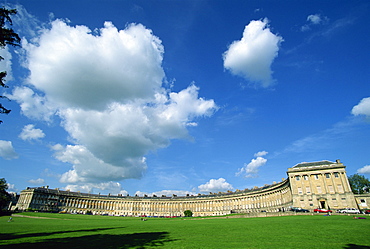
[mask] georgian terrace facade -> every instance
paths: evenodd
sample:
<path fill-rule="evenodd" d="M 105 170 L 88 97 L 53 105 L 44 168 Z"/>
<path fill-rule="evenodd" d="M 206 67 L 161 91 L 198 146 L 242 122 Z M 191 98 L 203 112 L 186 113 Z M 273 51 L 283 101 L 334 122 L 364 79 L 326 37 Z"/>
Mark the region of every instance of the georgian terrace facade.
<path fill-rule="evenodd" d="M 337 209 L 357 206 L 354 196 L 349 186 L 344 165 L 338 160 L 335 162 L 323 161 L 311 163 L 302 163 L 288 169 L 288 179 L 284 179 L 280 182 L 262 187 L 239 191 L 215 194 L 190 196 L 148 196 L 141 197 L 133 196 L 92 194 L 59 190 L 45 187 L 28 188 L 22 191 L 15 208 L 19 210 L 33 210 L 75 213 L 85 213 L 91 210 L 92 214 L 123 216 L 183 216 L 185 210 L 191 210 L 194 216 L 207 216 L 224 215 L 232 213 L 275 212 L 288 210 L 292 206 L 300 207 L 312 210 L 316 207 Z"/>
<path fill-rule="evenodd" d="M 46 187 L 30 188 L 22 191 L 16 207 L 19 210 L 25 210 L 30 209 L 44 211 L 62 211 L 70 213 L 85 213 L 90 210 L 93 214 L 104 214 L 120 216 L 183 216 L 185 210 L 191 210 L 194 216 L 202 216 L 225 215 L 234 212 L 254 212 L 260 210 L 275 212 L 293 205 L 291 202 L 292 198 L 287 179 L 280 183 L 256 189 L 222 194 L 207 195 L 187 196 L 179 197 L 175 196 L 169 197 L 164 196 L 160 197 L 136 197 L 117 195 L 100 195 L 66 191 L 55 189 L 50 189 Z"/>

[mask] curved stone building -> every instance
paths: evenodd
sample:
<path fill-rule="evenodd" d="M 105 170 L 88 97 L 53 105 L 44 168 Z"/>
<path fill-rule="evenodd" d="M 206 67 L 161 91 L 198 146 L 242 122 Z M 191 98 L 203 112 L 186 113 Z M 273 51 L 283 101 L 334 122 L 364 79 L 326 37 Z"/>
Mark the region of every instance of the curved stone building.
<path fill-rule="evenodd" d="M 232 213 L 271 212 L 287 211 L 292 206 L 305 208 L 312 210 L 317 207 L 336 209 L 358 206 L 349 185 L 344 166 L 338 159 L 336 162 L 324 161 L 309 163 L 300 163 L 288 169 L 288 179 L 281 182 L 254 189 L 209 195 L 185 196 L 160 197 L 154 196 L 135 197 L 118 195 L 102 195 L 65 191 L 46 187 L 28 188 L 22 191 L 15 208 L 19 210 L 33 210 L 75 213 L 85 213 L 89 211 L 94 214 L 124 216 L 183 216 L 185 210 L 191 210 L 194 216 L 203 216 L 224 215 Z"/>

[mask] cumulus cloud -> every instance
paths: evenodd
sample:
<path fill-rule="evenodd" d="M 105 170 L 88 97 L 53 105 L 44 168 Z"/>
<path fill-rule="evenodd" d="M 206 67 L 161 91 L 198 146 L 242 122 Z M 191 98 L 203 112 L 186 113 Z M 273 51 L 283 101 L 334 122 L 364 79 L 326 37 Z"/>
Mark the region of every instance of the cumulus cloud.
<path fill-rule="evenodd" d="M 124 30 L 118 30 L 111 22 L 106 22 L 95 36 L 86 26 L 71 27 L 62 20 L 55 20 L 50 29 L 44 31 L 40 37 L 37 44 L 23 44 L 28 53 L 28 67 L 30 71 L 29 83 L 46 94 L 50 100 L 61 107 L 74 108 L 82 108 L 88 110 L 103 110 L 113 102 L 128 102 L 138 98 L 143 99 L 152 98 L 160 89 L 164 75 L 161 65 L 164 51 L 161 41 L 142 25 L 130 25 Z"/>
<path fill-rule="evenodd" d="M 140 178 L 147 167 L 145 157 L 138 157 L 124 158 L 119 166 L 115 166 L 105 162 L 101 159 L 97 158 L 85 147 L 81 145 L 68 145 L 64 147 L 58 144 L 52 147 L 55 152 L 55 157 L 62 162 L 73 164 L 73 168 L 63 174 L 60 179 L 60 182 L 65 183 L 92 183 L 114 181 L 118 181 L 131 178 Z"/>
<path fill-rule="evenodd" d="M 51 28 L 43 30 L 42 34 L 31 42 L 24 42 L 23 46 L 26 51 L 27 64 L 30 74 L 27 80 L 28 86 L 16 88 L 10 97 L 20 103 L 22 113 L 28 117 L 49 122 L 53 120 L 61 120 L 61 126 L 67 131 L 72 144 L 64 145 L 58 144 L 52 147 L 56 159 L 71 164 L 72 168 L 61 176 L 60 181 L 74 188 L 89 189 L 104 188 L 99 184 L 131 178 L 141 178 L 147 167 L 145 155 L 158 149 L 169 146 L 171 139 L 188 139 L 188 126 L 197 126 L 197 119 L 210 116 L 218 109 L 213 100 L 207 100 L 198 96 L 199 88 L 193 84 L 178 92 L 173 92 L 163 86 L 164 72 L 162 65 L 164 50 L 161 40 L 142 24 L 130 24 L 123 30 L 118 30 L 111 22 L 106 22 L 103 28 L 92 31 L 85 26 L 72 26 L 61 20 L 51 22 Z"/>
<path fill-rule="evenodd" d="M 10 141 L 0 140 L 0 157 L 5 158 L 3 159 L 9 160 L 18 158 L 18 155 L 15 151 L 12 145 L 12 142 Z"/>
<path fill-rule="evenodd" d="M 233 189 L 232 185 L 227 182 L 226 181 L 224 178 L 221 178 L 217 179 L 212 179 L 208 182 L 204 184 L 198 186 L 199 191 L 203 193 L 215 192 L 215 193 L 219 192 L 223 192 L 229 190 L 233 190 Z"/>
<path fill-rule="evenodd" d="M 356 116 L 359 115 L 364 115 L 368 117 L 370 117 L 370 97 L 366 97 L 368 98 L 363 98 L 360 102 L 360 103 L 353 107 L 351 113 Z"/>
<path fill-rule="evenodd" d="M 23 127 L 22 131 L 19 136 L 22 140 L 37 140 L 41 138 L 45 137 L 45 135 L 41 129 L 36 129 L 34 125 L 33 124 L 29 124 Z"/>
<path fill-rule="evenodd" d="M 370 165 L 367 165 L 357 170 L 357 173 L 362 174 L 370 174 Z"/>
<path fill-rule="evenodd" d="M 100 183 L 76 184 L 71 184 L 66 186 L 66 189 L 71 191 L 74 192 L 78 192 L 78 191 L 86 193 L 90 193 L 94 192 L 95 188 L 106 192 L 112 194 L 116 195 L 119 194 L 126 195 L 129 193 L 125 190 L 123 190 L 121 184 L 117 182 L 109 181 L 107 182 Z"/>
<path fill-rule="evenodd" d="M 31 119 L 38 120 L 43 120 L 47 122 L 51 122 L 51 116 L 55 113 L 55 109 L 53 108 L 52 103 L 49 103 L 45 97 L 41 95 L 34 92 L 31 88 L 27 87 L 15 87 L 11 95 L 6 95 L 9 99 L 17 101 L 20 105 L 22 114 L 26 116 Z"/>
<path fill-rule="evenodd" d="M 151 151 L 168 146 L 171 139 L 188 138 L 187 126 L 196 126 L 195 118 L 212 115 L 217 108 L 213 100 L 207 100 L 198 97 L 199 89 L 193 84 L 178 93 L 171 92 L 161 86 L 164 74 L 161 64 L 164 50 L 160 40 L 142 25 L 128 25 L 126 29 L 119 31 L 109 22 L 96 35 L 84 26 L 71 27 L 61 20 L 53 21 L 51 30 L 45 30 L 37 44 L 26 44 L 28 67 L 30 71 L 29 83 L 37 92 L 28 87 L 16 88 L 11 97 L 21 104 L 22 111 L 26 116 L 47 121 L 55 114 L 62 120 L 61 124 L 76 144 L 64 146 L 58 145 L 53 147 L 56 159 L 72 164 L 72 169 L 62 175 L 60 181 L 66 183 L 89 182 L 119 180 L 130 178 L 140 178 L 147 167 L 145 155 Z"/>
<path fill-rule="evenodd" d="M 257 176 L 258 172 L 260 167 L 266 164 L 267 161 L 268 160 L 262 157 L 266 155 L 269 153 L 265 151 L 261 151 L 254 154 L 254 155 L 256 158 L 251 160 L 251 162 L 247 164 L 244 164 L 244 167 L 240 168 L 236 174 L 238 176 L 243 175 L 248 178 L 255 177 Z"/>
<path fill-rule="evenodd" d="M 235 41 L 230 45 L 228 49 L 223 55 L 224 63 L 224 67 L 229 70 L 233 74 L 241 76 L 250 81 L 255 82 L 266 88 L 273 84 L 271 65 L 278 54 L 279 46 L 283 39 L 281 36 L 273 34 L 268 27 L 268 19 L 266 18 L 263 20 L 255 20 L 250 22 L 245 28 L 241 40 Z"/>
<path fill-rule="evenodd" d="M 36 179 L 32 179 L 28 181 L 30 183 L 34 185 L 39 185 L 44 184 L 45 180 L 44 182 L 44 179 L 40 178 Z"/>

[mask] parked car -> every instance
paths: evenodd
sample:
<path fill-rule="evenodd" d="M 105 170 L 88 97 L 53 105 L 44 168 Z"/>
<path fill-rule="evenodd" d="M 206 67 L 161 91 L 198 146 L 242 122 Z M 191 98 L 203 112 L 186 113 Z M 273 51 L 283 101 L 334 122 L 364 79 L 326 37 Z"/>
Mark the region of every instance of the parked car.
<path fill-rule="evenodd" d="M 298 212 L 309 212 L 309 210 L 301 208 L 296 207 L 292 207 L 291 210 L 291 211 Z"/>
<path fill-rule="evenodd" d="M 332 211 L 331 210 L 318 208 L 319 209 L 314 209 L 314 212 L 319 213 L 332 213 Z"/>
<path fill-rule="evenodd" d="M 363 213 L 366 214 L 370 214 L 370 210 L 363 210 Z"/>
<path fill-rule="evenodd" d="M 339 213 L 356 214 L 360 214 L 361 213 L 360 210 L 353 208 L 344 208 L 346 209 L 339 210 Z"/>

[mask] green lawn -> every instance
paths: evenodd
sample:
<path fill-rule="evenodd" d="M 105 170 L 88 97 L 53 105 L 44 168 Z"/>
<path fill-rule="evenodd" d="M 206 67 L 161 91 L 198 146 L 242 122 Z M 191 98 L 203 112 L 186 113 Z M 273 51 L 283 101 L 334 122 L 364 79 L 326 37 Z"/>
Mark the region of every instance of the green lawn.
<path fill-rule="evenodd" d="M 19 217 L 14 217 L 12 222 L 8 222 L 9 217 L 0 217 L 0 248 L 64 248 L 68 249 L 77 248 L 153 248 L 157 247 L 168 248 L 321 248 L 370 248 L 370 216 L 365 219 L 353 219 L 353 216 L 343 216 L 335 215 L 329 216 L 319 215 L 252 218 L 203 218 L 194 219 L 172 218 L 148 218 L 146 222 L 138 218 L 98 216 L 36 213 L 23 213 L 27 215 L 46 217 L 50 219 Z"/>

